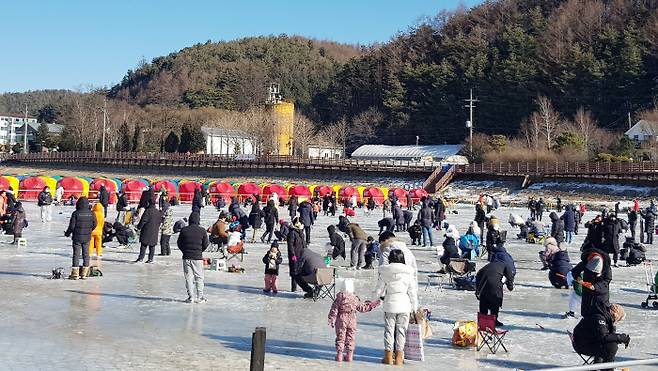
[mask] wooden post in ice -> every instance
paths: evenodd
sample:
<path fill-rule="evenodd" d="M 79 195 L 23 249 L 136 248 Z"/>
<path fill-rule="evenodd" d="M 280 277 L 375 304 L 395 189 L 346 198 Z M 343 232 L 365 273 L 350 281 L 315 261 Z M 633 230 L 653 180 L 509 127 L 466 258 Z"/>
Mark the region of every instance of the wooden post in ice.
<path fill-rule="evenodd" d="M 250 371 L 264 371 L 265 346 L 266 338 L 266 327 L 256 327 L 255 331 L 252 335 L 251 359 L 250 362 Z"/>

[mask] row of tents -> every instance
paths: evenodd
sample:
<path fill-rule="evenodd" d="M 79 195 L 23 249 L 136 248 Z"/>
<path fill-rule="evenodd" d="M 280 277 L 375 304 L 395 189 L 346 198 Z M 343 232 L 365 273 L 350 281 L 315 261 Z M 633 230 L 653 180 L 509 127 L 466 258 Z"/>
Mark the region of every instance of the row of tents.
<path fill-rule="evenodd" d="M 341 200 L 356 197 L 357 201 L 364 201 L 372 197 L 378 206 L 393 192 L 402 205 L 406 206 L 408 194 L 416 203 L 421 198 L 428 195 L 426 191 L 422 189 L 406 190 L 402 188 L 372 187 L 359 187 L 336 185 L 309 185 L 265 183 L 261 184 L 251 183 L 226 182 L 215 180 L 195 180 L 183 179 L 161 180 L 151 180 L 140 178 L 123 179 L 115 178 L 103 178 L 44 176 L 14 176 L 6 175 L 0 177 L 0 190 L 12 189 L 19 199 L 26 200 L 36 200 L 40 192 L 47 186 L 54 196 L 56 188 L 61 185 L 64 191 L 63 199 L 68 199 L 72 195 L 76 197 L 85 196 L 95 199 L 102 185 L 110 194 L 110 203 L 116 203 L 116 193 L 121 190 L 125 192 L 132 203 L 138 201 L 143 190 L 152 185 L 156 191 L 165 189 L 169 197 L 175 197 L 182 202 L 188 202 L 192 200 L 195 189 L 205 189 L 213 200 L 221 198 L 227 201 L 236 196 L 241 200 L 247 197 L 259 197 L 264 202 L 274 193 L 286 202 L 291 196 L 296 196 L 301 199 L 307 199 L 316 195 L 320 197 L 327 195 L 335 194 Z"/>

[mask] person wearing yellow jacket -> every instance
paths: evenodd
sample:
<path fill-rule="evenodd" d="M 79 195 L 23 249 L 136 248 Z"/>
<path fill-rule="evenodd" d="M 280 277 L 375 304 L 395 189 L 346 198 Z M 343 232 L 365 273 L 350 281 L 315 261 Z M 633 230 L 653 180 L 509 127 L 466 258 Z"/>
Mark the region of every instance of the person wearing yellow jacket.
<path fill-rule="evenodd" d="M 93 230 L 91 234 L 91 238 L 89 246 L 89 255 L 91 256 L 95 248 L 97 257 L 102 257 L 102 243 L 104 220 L 105 222 L 104 213 L 104 207 L 99 203 L 97 203 L 93 206 L 92 211 L 96 219 L 96 226 Z"/>

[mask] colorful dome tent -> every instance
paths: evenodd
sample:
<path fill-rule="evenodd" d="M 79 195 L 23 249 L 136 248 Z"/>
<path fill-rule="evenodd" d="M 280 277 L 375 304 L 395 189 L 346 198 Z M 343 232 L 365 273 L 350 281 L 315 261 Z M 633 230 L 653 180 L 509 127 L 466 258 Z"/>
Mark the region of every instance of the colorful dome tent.
<path fill-rule="evenodd" d="M 52 177 L 46 176 L 40 176 L 40 178 L 44 180 L 45 184 L 49 189 L 52 196 L 56 195 L 55 194 L 55 189 L 56 191 L 58 181 Z"/>
<path fill-rule="evenodd" d="M 201 190 L 202 184 L 196 181 L 184 180 L 180 182 L 178 187 L 179 199 L 182 202 L 190 202 L 193 200 L 195 189 Z"/>
<path fill-rule="evenodd" d="M 36 200 L 38 197 L 38 195 L 43 189 L 46 185 L 45 181 L 40 177 L 27 177 L 22 179 L 20 183 L 20 198 L 24 200 Z"/>
<path fill-rule="evenodd" d="M 347 187 L 342 187 L 339 192 L 339 197 L 340 201 L 352 198 L 354 196 L 356 197 L 357 201 L 361 201 L 361 196 L 356 188 L 351 186 L 345 186 Z M 356 204 L 352 206 L 356 207 Z"/>
<path fill-rule="evenodd" d="M 291 187 L 288 189 L 288 195 L 291 196 L 297 196 L 299 201 L 307 200 L 311 198 L 312 194 L 310 190 L 307 186 L 300 185 L 296 185 Z"/>
<path fill-rule="evenodd" d="M 91 181 L 89 187 L 90 191 L 89 194 L 94 198 L 98 198 L 98 193 L 100 190 L 101 186 L 104 186 L 106 190 L 109 194 L 109 203 L 112 204 L 116 203 L 116 199 L 117 185 L 115 181 L 111 179 L 105 178 L 96 178 Z"/>
<path fill-rule="evenodd" d="M 215 181 L 209 185 L 208 189 L 211 196 L 211 201 L 215 202 L 221 197 L 225 202 L 229 202 L 235 193 L 234 187 L 230 183 Z"/>
<path fill-rule="evenodd" d="M 421 199 L 421 198 L 429 196 L 428 192 L 421 188 L 416 188 L 418 189 L 412 189 L 409 193 L 414 203 L 419 203 Z"/>
<path fill-rule="evenodd" d="M 275 193 L 278 195 L 279 199 L 283 199 L 285 202 L 288 198 L 288 194 L 285 188 L 282 186 L 278 184 L 268 184 L 263 187 L 262 194 L 262 198 L 261 196 L 262 202 L 264 202 L 268 200 L 271 195 L 271 194 Z"/>
<path fill-rule="evenodd" d="M 407 191 L 401 188 L 391 188 L 389 191 L 389 196 L 392 192 L 396 196 L 401 206 L 406 207 L 407 205 L 407 200 L 406 195 L 407 197 Z"/>
<path fill-rule="evenodd" d="M 160 180 L 152 183 L 152 184 L 154 188 L 155 192 L 159 192 L 163 187 L 166 191 L 168 196 L 168 200 L 177 195 L 178 187 L 178 186 L 174 181 L 166 180 Z"/>
<path fill-rule="evenodd" d="M 122 190 L 125 192 L 129 202 L 137 202 L 140 200 L 143 190 L 147 187 L 147 183 L 143 180 L 139 179 L 126 179 L 122 184 Z"/>
<path fill-rule="evenodd" d="M 58 185 L 61 185 L 64 190 L 63 199 L 67 199 L 73 195 L 77 198 L 89 195 L 89 184 L 84 180 L 80 178 L 74 177 L 63 177 L 58 183 Z"/>
<path fill-rule="evenodd" d="M 252 198 L 253 200 L 253 195 L 260 195 L 261 193 L 261 188 L 257 185 L 253 183 L 243 183 L 245 184 L 240 184 L 237 191 L 238 195 L 240 201 L 244 200 L 248 198 Z"/>
<path fill-rule="evenodd" d="M 17 198 L 18 194 L 20 182 L 18 178 L 11 176 L 1 176 L 0 179 L 0 190 L 6 190 L 11 189 L 14 193 Z"/>
<path fill-rule="evenodd" d="M 379 206 L 383 204 L 385 197 L 384 193 L 380 188 L 374 187 L 369 187 L 371 188 L 366 188 L 363 193 L 363 198 L 368 199 L 373 198 L 375 204 Z"/>

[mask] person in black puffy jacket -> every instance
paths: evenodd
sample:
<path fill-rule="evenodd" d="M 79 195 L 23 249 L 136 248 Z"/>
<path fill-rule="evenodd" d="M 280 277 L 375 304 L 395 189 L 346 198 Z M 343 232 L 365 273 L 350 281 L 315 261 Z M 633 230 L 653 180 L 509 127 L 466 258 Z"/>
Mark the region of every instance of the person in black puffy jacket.
<path fill-rule="evenodd" d="M 202 191 L 197 188 L 195 188 L 192 203 L 192 211 L 195 212 L 200 213 L 201 208 L 204 208 L 204 203 L 203 205 L 204 198 L 201 192 Z"/>
<path fill-rule="evenodd" d="M 196 212 L 192 212 L 189 217 L 189 225 L 182 229 L 177 240 L 177 245 L 183 254 L 182 256 L 183 262 L 183 268 L 188 296 L 187 303 L 202 303 L 207 302 L 203 295 L 204 287 L 203 253 L 209 245 L 209 239 L 206 230 L 200 226 L 200 215 Z"/>
<path fill-rule="evenodd" d="M 136 263 L 142 262 L 145 256 L 145 255 L 148 246 L 149 253 L 147 263 L 153 263 L 155 251 L 155 247 L 158 243 L 160 232 L 160 227 L 162 220 L 162 213 L 156 208 L 155 203 L 151 200 L 143 213 L 137 226 L 140 231 L 140 242 L 141 244 L 139 256 L 135 262 Z"/>
<path fill-rule="evenodd" d="M 99 189 L 98 195 L 99 203 L 103 206 L 104 210 L 104 217 L 107 218 L 107 210 L 109 203 L 109 193 L 106 189 L 104 185 L 101 185 Z"/>
<path fill-rule="evenodd" d="M 330 240 L 330 244 L 333 248 L 332 255 L 332 259 L 337 259 L 340 255 L 344 259 L 346 258 L 345 247 L 345 242 L 343 238 L 338 234 L 334 225 L 327 226 L 327 229 Z"/>
<path fill-rule="evenodd" d="M 549 268 L 549 272 L 548 276 L 551 283 L 555 288 L 569 288 L 566 278 L 567 274 L 572 268 L 569 258 L 568 252 L 565 250 L 560 250 L 554 254 L 548 262 Z"/>
<path fill-rule="evenodd" d="M 440 257 L 440 261 L 445 267 L 449 264 L 451 258 L 460 258 L 459 252 L 456 243 L 455 238 L 451 235 L 447 235 L 443 243 L 443 248 L 444 248 L 442 256 Z"/>
<path fill-rule="evenodd" d="M 603 250 L 609 254 L 613 254 L 613 264 L 616 268 L 618 260 L 620 248 L 619 243 L 619 236 L 622 231 L 621 225 L 618 220 L 613 213 L 608 214 L 603 221 L 603 228 L 602 226 L 603 234 Z"/>
<path fill-rule="evenodd" d="M 312 226 L 315 222 L 315 218 L 313 213 L 313 209 L 311 205 L 308 201 L 303 201 L 299 206 L 298 210 L 300 222 L 301 222 L 304 228 L 304 233 L 306 241 L 306 244 L 310 244 L 311 230 Z"/>
<path fill-rule="evenodd" d="M 503 285 L 502 278 L 506 278 L 505 284 L 510 292 L 514 287 L 514 276 L 506 264 L 499 262 L 493 262 L 486 265 L 477 272 L 476 277 L 476 289 L 475 294 L 479 301 L 479 313 L 484 314 L 490 314 L 496 316 L 496 326 L 504 326 L 498 319 L 498 314 L 503 302 Z"/>
<path fill-rule="evenodd" d="M 278 210 L 275 204 L 274 200 L 270 199 L 267 203 L 263 210 L 264 217 L 263 217 L 266 228 L 265 233 L 261 237 L 261 242 L 265 243 L 265 238 L 267 235 L 267 243 L 270 243 L 271 239 L 274 232 L 274 227 L 278 220 Z"/>
<path fill-rule="evenodd" d="M 588 356 L 594 356 L 594 364 L 601 363 L 614 362 L 619 344 L 623 344 L 628 347 L 630 340 L 630 336 L 622 333 L 620 334 L 616 333 L 615 325 L 625 318 L 625 314 L 623 308 L 617 304 L 613 304 L 608 308 L 602 308 L 593 315 L 584 318 L 575 326 L 573 334 L 573 349 L 580 354 Z"/>
<path fill-rule="evenodd" d="M 90 209 L 88 199 L 83 196 L 78 199 L 76 205 L 76 209 L 71 216 L 68 228 L 65 232 L 66 237 L 72 236 L 73 257 L 72 258 L 72 270 L 69 279 L 77 280 L 80 276 L 82 279 L 86 278 L 89 268 L 89 262 L 90 258 L 89 247 L 92 232 L 95 228 L 97 224 L 96 218 Z M 83 266 L 81 272 L 79 262 L 81 256 L 83 260 Z"/>
<path fill-rule="evenodd" d="M 563 243 L 565 238 L 564 236 L 565 224 L 563 220 L 561 220 L 556 212 L 551 212 L 549 216 L 552 223 L 551 228 L 551 236 L 556 239 L 558 244 Z"/>
<path fill-rule="evenodd" d="M 585 317 L 595 314 L 600 311 L 600 308 L 606 308 L 610 306 L 609 301 L 609 285 L 612 279 L 612 273 L 609 255 L 598 249 L 586 249 L 581 255 L 581 261 L 571 271 L 573 277 L 580 277 L 581 273 L 583 274 L 583 281 L 587 287 L 583 287 L 582 294 L 581 315 Z"/>
<path fill-rule="evenodd" d="M 384 218 L 378 221 L 379 231 L 378 235 L 381 235 L 383 231 L 393 232 L 395 228 L 395 221 L 391 218 Z"/>

